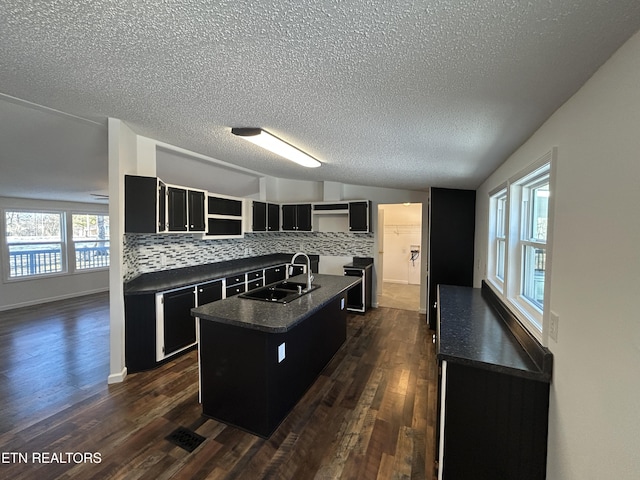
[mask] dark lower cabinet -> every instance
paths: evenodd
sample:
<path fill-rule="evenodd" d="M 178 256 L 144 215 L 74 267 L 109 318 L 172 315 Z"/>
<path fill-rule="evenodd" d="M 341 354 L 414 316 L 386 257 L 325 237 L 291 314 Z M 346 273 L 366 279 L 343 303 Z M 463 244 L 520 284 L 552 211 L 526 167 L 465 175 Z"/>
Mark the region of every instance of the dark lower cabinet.
<path fill-rule="evenodd" d="M 124 296 L 125 310 L 125 361 L 128 372 L 133 373 L 149 370 L 157 366 L 156 357 L 156 302 L 154 293 L 147 294 L 129 295 Z"/>
<path fill-rule="evenodd" d="M 266 285 L 280 281 L 285 280 L 287 274 L 286 271 L 287 270 L 286 265 L 280 265 L 278 266 L 272 267 L 265 269 L 264 276 L 265 281 L 265 285 Z"/>
<path fill-rule="evenodd" d="M 443 374 L 441 388 L 445 390 L 445 403 L 441 407 L 444 411 L 443 440 L 442 478 L 448 480 L 513 480 L 544 480 L 546 474 L 547 433 L 550 383 L 538 381 L 446 361 L 446 370 Z"/>
<path fill-rule="evenodd" d="M 191 309 L 195 307 L 195 292 L 193 287 L 179 290 L 163 294 L 163 311 L 164 345 L 163 352 L 165 356 L 169 355 L 196 342 L 195 320 L 191 315 Z"/>
<path fill-rule="evenodd" d="M 204 284 L 202 284 L 197 287 L 198 293 L 198 306 L 220 300 L 223 298 L 222 287 L 222 280 L 211 282 Z"/>
<path fill-rule="evenodd" d="M 302 321 L 288 332 L 272 333 L 200 319 L 200 350 L 201 398 L 204 415 L 238 427 L 262 437 L 269 437 L 314 381 L 346 339 L 346 311 L 343 307 L 345 299 L 344 295 L 336 298 L 324 308 Z"/>

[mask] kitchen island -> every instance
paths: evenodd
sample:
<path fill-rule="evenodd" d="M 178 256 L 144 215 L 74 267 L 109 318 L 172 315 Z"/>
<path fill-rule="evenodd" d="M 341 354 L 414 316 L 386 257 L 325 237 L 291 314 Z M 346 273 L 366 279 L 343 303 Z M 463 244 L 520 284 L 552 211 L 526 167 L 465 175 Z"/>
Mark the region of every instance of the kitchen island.
<path fill-rule="evenodd" d="M 362 282 L 359 277 L 353 277 L 316 274 L 313 284 L 320 287 L 286 304 L 234 297 L 201 306 L 192 310 L 192 315 L 198 318 L 199 340 L 200 395 L 204 415 L 241 428 L 262 437 L 269 437 L 314 381 L 346 339 L 346 291 Z M 305 283 L 307 276 L 301 275 L 289 280 Z"/>

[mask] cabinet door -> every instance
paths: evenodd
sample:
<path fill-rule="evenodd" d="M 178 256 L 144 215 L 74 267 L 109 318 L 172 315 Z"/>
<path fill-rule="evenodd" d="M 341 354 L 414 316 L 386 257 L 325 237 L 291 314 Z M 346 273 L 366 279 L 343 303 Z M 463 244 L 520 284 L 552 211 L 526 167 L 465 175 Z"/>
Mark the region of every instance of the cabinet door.
<path fill-rule="evenodd" d="M 473 278 L 475 217 L 475 190 L 463 190 L 432 188 L 430 192 L 429 229 L 429 258 L 428 301 L 427 306 L 429 327 L 435 330 L 437 317 L 436 300 L 437 284 L 443 284 L 465 286 L 473 286 Z"/>
<path fill-rule="evenodd" d="M 194 343 L 196 339 L 195 319 L 191 315 L 191 309 L 195 307 L 195 292 L 193 288 L 187 288 L 164 294 L 163 304 L 164 306 L 164 352 L 165 356 Z"/>
<path fill-rule="evenodd" d="M 202 284 L 197 287 L 198 291 L 198 306 L 202 305 L 220 300 L 222 299 L 222 281 L 218 280 L 210 283 Z"/>
<path fill-rule="evenodd" d="M 349 202 L 349 231 L 354 232 L 370 232 L 370 206 L 368 201 L 364 201 L 362 202 Z"/>
<path fill-rule="evenodd" d="M 282 205 L 282 230 L 289 231 L 296 230 L 297 225 L 296 214 L 297 210 L 296 205 Z"/>
<path fill-rule="evenodd" d="M 242 210 L 243 208 L 241 200 L 220 197 L 208 196 L 208 215 L 216 214 L 219 215 L 242 216 Z"/>
<path fill-rule="evenodd" d="M 279 231 L 280 215 L 280 209 L 279 205 L 275 204 L 267 204 L 267 217 L 268 221 L 267 230 L 270 231 Z"/>
<path fill-rule="evenodd" d="M 302 204 L 296 205 L 297 213 L 297 231 L 311 231 L 312 229 L 311 204 Z"/>
<path fill-rule="evenodd" d="M 199 191 L 189 190 L 188 193 L 189 231 L 204 232 L 205 230 L 205 195 L 203 191 Z"/>
<path fill-rule="evenodd" d="M 136 233 L 157 233 L 159 226 L 156 219 L 160 212 L 164 212 L 164 208 L 158 205 L 159 201 L 164 201 L 164 196 L 158 191 L 159 183 L 157 177 L 147 177 L 130 175 L 126 175 L 124 184 L 125 186 L 125 232 Z"/>
<path fill-rule="evenodd" d="M 166 221 L 167 214 L 166 205 L 167 189 L 166 185 L 162 182 L 158 180 L 158 195 L 157 218 L 157 226 L 158 232 L 162 232 L 166 231 L 167 227 L 167 219 Z"/>
<path fill-rule="evenodd" d="M 265 269 L 265 273 L 264 276 L 266 285 L 280 281 L 285 280 L 286 276 L 286 265 L 277 265 L 279 266 L 272 267 Z"/>
<path fill-rule="evenodd" d="M 253 216 L 252 231 L 267 231 L 267 204 L 263 202 L 258 202 L 254 201 L 252 205 L 252 212 Z"/>
<path fill-rule="evenodd" d="M 173 187 L 168 187 L 168 231 L 188 231 L 187 214 L 187 190 Z"/>

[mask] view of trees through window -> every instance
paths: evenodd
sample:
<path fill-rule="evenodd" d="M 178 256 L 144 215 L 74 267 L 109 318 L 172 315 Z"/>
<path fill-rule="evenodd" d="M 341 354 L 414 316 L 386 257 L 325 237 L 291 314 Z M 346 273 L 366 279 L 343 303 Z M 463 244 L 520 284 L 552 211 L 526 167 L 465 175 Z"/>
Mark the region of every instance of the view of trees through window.
<path fill-rule="evenodd" d="M 17 278 L 66 272 L 69 257 L 72 271 L 109 267 L 109 219 L 107 215 L 97 214 L 33 211 L 16 211 L 5 211 L 5 245 L 8 250 L 9 262 L 8 278 Z M 67 222 L 71 222 L 71 242 L 67 238 Z"/>

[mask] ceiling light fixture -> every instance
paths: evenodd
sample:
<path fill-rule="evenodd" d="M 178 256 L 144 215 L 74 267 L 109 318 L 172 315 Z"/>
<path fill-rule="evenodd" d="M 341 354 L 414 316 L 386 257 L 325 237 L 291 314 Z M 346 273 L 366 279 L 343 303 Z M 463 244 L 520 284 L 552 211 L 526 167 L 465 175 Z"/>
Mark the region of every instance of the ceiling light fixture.
<path fill-rule="evenodd" d="M 231 133 L 240 137 L 276 154 L 301 165 L 306 167 L 313 168 L 319 167 L 321 164 L 318 160 L 310 156 L 297 148 L 267 132 L 259 128 L 232 128 Z"/>

